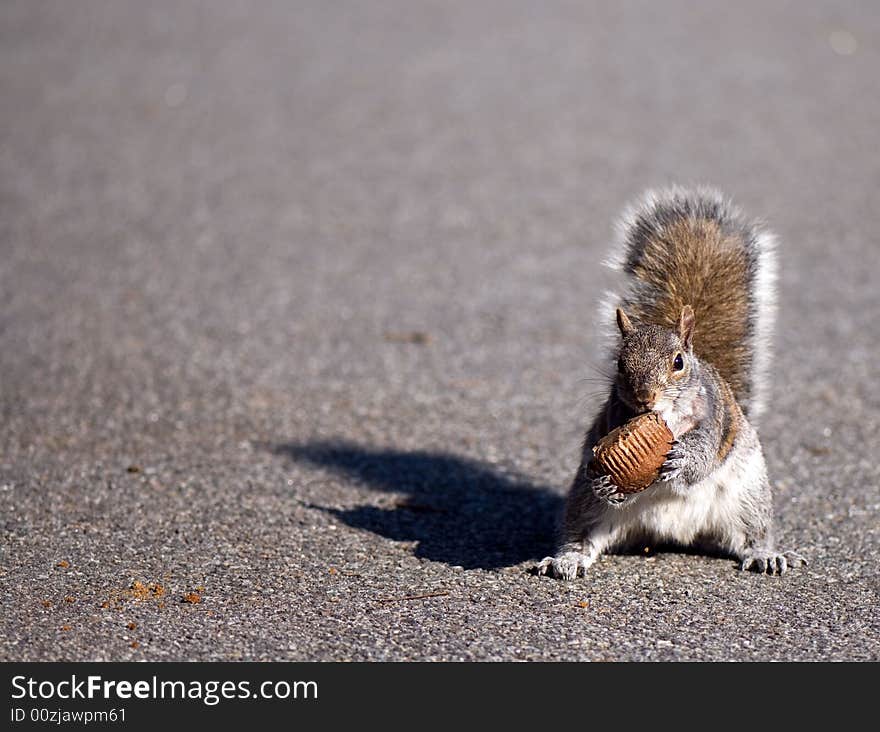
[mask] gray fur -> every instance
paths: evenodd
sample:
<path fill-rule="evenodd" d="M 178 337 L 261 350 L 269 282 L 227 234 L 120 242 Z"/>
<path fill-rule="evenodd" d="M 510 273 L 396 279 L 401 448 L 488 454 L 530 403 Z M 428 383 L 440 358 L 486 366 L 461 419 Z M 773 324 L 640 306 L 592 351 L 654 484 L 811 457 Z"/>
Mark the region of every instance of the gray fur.
<path fill-rule="evenodd" d="M 709 547 L 730 553 L 739 560 L 742 569 L 782 575 L 791 564 L 804 561 L 797 553 L 776 551 L 772 529 L 772 497 L 762 450 L 757 434 L 716 369 L 695 356 L 689 340 L 694 314 L 684 309 L 677 331 L 654 324 L 632 324 L 624 312 L 618 310 L 617 321 L 621 336 L 618 354 L 618 373 L 607 400 L 584 439 L 582 459 L 567 498 L 557 554 L 538 563 L 537 572 L 569 580 L 584 574 L 601 553 L 646 543 L 668 542 Z M 676 438 L 656 482 L 642 493 L 621 494 L 605 475 L 598 474 L 590 467 L 593 446 L 609 431 L 650 408 L 663 416 Z M 646 227 L 693 206 L 707 207 L 700 215 L 712 216 L 730 226 L 738 225 L 739 214 L 734 215 L 719 196 L 691 196 L 679 190 L 655 204 L 651 212 L 633 219 L 626 240 L 631 248 Z M 773 278 L 757 272 L 752 280 L 766 286 Z M 681 353 L 683 369 L 675 369 L 675 357 Z M 629 297 L 638 296 L 638 286 L 632 287 Z M 754 257 L 756 268 L 765 259 Z"/>

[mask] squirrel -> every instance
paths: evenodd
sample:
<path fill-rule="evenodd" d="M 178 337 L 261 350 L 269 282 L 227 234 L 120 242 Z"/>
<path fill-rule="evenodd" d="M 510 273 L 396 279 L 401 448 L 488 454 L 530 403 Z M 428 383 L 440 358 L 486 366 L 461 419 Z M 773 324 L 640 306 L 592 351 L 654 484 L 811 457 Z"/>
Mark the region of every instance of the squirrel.
<path fill-rule="evenodd" d="M 583 574 L 603 552 L 656 542 L 713 549 L 738 559 L 741 569 L 780 575 L 805 560 L 799 553 L 777 551 L 773 536 L 771 491 L 764 457 L 755 426 L 764 408 L 770 357 L 769 341 L 775 318 L 777 268 L 774 235 L 746 217 L 716 190 L 675 188 L 647 194 L 623 215 L 617 247 L 606 264 L 628 276 L 624 291 L 607 299 L 605 310 L 609 326 L 614 306 L 620 335 L 615 374 L 607 400 L 585 436 L 581 461 L 566 500 L 557 555 L 538 562 L 536 573 L 571 580 Z M 605 434 L 647 410 L 660 414 L 674 435 L 672 445 L 654 483 L 641 493 L 624 494 L 591 463 L 592 449 Z"/>

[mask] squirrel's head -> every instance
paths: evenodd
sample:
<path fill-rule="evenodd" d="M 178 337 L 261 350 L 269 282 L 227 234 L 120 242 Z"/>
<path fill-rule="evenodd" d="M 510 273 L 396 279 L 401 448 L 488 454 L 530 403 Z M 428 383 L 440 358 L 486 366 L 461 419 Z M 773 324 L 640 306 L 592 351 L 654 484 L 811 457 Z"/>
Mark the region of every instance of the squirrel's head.
<path fill-rule="evenodd" d="M 694 310 L 689 306 L 683 306 L 676 330 L 652 324 L 635 326 L 621 308 L 616 310 L 617 324 L 622 336 L 622 343 L 618 359 L 616 383 L 619 396 L 626 405 L 637 412 L 659 410 L 667 403 L 673 403 L 681 389 L 688 383 L 694 361 L 692 338 L 695 323 Z"/>

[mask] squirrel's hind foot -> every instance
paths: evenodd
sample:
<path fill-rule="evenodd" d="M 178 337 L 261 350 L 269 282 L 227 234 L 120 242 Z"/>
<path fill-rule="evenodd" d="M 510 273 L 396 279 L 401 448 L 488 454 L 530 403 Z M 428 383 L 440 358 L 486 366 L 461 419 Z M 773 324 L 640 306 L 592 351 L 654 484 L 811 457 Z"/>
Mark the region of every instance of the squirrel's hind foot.
<path fill-rule="evenodd" d="M 574 580 L 579 576 L 586 576 L 586 571 L 592 564 L 594 559 L 588 555 L 578 551 L 569 551 L 554 557 L 546 557 L 535 566 L 535 573 L 540 576 L 545 575 L 568 581 Z"/>
<path fill-rule="evenodd" d="M 744 571 L 753 571 L 761 574 L 774 575 L 782 575 L 788 570 L 789 566 L 793 567 L 807 563 L 806 559 L 795 551 L 779 552 L 772 550 L 753 550 L 748 552 L 743 556 L 740 569 Z"/>

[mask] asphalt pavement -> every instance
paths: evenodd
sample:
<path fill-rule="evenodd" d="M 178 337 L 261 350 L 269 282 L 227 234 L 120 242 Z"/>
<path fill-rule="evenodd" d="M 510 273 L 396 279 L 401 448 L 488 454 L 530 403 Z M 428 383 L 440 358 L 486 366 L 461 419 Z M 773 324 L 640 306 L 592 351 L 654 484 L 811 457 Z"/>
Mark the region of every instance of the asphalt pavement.
<path fill-rule="evenodd" d="M 0 11 L 0 660 L 771 660 L 878 660 L 880 656 L 880 391 L 879 94 L 880 14 L 875 3 L 187 2 L 18 2 Z M 528 568 L 552 549 L 554 522 L 577 464 L 580 438 L 602 396 L 600 329 L 594 302 L 612 281 L 601 266 L 618 212 L 644 188 L 674 182 L 715 184 L 778 233 L 781 243 L 780 310 L 772 407 L 760 427 L 775 493 L 780 545 L 805 553 L 811 563 L 780 578 L 740 573 L 732 559 L 657 549 L 599 560 L 586 579 L 568 583 L 532 576 Z"/>

